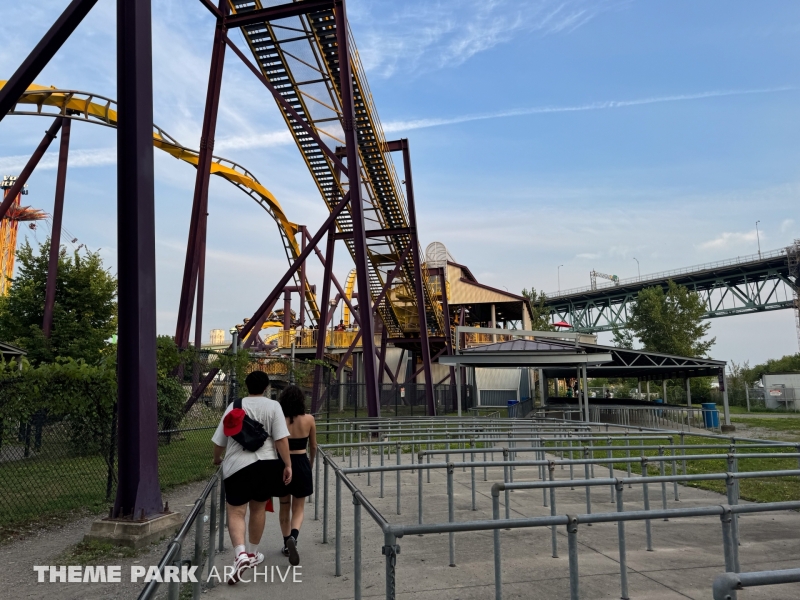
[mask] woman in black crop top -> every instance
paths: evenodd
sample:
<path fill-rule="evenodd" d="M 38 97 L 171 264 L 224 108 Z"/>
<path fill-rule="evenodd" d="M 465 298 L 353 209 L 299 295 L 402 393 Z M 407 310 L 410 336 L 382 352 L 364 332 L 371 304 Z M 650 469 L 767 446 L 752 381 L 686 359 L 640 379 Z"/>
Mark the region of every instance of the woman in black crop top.
<path fill-rule="evenodd" d="M 293 474 L 291 482 L 285 486 L 285 494 L 280 499 L 280 522 L 284 541 L 283 554 L 289 557 L 290 564 L 295 566 L 299 564 L 299 555 L 297 549 L 297 541 L 304 516 L 305 498 L 313 493 L 312 465 L 315 460 L 317 449 L 315 417 L 306 413 L 304 393 L 296 385 L 291 385 L 283 390 L 278 400 L 281 405 L 289 432 L 289 447 Z M 310 442 L 310 456 L 306 453 Z"/>

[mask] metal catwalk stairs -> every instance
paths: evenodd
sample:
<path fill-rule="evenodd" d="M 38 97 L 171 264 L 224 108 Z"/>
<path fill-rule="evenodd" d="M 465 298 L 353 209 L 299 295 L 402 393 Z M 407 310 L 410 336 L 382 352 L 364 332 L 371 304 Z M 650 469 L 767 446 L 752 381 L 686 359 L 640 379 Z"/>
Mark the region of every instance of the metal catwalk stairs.
<path fill-rule="evenodd" d="M 332 151 L 344 146 L 335 19 L 332 9 L 309 14 L 240 28 L 242 33 L 263 74 L 306 122 L 310 124 Z M 350 35 L 353 92 L 360 159 L 366 230 L 410 227 L 405 198 L 390 155 L 355 46 Z M 435 336 L 444 336 L 443 315 L 429 285 L 427 273 L 423 268 L 423 299 L 415 298 L 412 257 L 408 253 L 385 301 L 376 309 L 392 337 L 416 337 L 419 331 L 417 301 L 424 302 L 428 332 Z M 315 141 L 278 105 L 325 202 L 331 210 L 346 193 L 347 184 L 342 185 L 333 163 Z M 378 296 L 388 276 L 413 241 L 410 234 L 399 234 L 367 240 L 370 292 L 373 298 Z M 241 13 L 271 5 L 257 0 L 230 0 L 232 13 Z M 353 231 L 350 210 L 341 212 L 336 224 L 340 233 Z M 346 240 L 349 251 L 353 255 L 353 241 Z"/>

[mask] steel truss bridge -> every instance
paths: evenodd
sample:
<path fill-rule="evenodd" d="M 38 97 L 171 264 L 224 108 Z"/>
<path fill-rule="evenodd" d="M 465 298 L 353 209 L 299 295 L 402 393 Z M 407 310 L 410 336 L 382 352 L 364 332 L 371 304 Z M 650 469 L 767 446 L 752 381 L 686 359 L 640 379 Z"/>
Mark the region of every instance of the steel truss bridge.
<path fill-rule="evenodd" d="M 666 288 L 670 280 L 686 287 L 700 295 L 706 308 L 705 319 L 786 309 L 798 309 L 798 292 L 800 288 L 800 239 L 791 246 L 777 250 L 628 279 L 561 291 L 547 296 L 546 304 L 553 322 L 564 321 L 571 324 L 577 332 L 594 333 L 624 327 L 627 323 L 631 306 L 642 289 L 655 286 Z"/>

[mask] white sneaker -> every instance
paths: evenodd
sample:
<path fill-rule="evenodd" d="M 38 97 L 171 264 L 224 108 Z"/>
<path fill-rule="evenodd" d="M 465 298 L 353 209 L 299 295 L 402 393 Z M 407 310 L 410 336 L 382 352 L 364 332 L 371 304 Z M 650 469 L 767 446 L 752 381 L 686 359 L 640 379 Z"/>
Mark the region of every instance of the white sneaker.
<path fill-rule="evenodd" d="M 265 556 L 257 550 L 255 554 L 247 553 L 250 560 L 250 568 L 254 567 L 260 564 L 265 560 Z"/>
<path fill-rule="evenodd" d="M 250 555 L 245 552 L 241 552 L 236 558 L 234 562 L 234 571 L 227 581 L 228 585 L 235 585 L 239 580 L 241 575 L 241 571 L 250 567 L 251 563 Z M 263 556 L 262 554 L 261 560 L 263 560 Z"/>

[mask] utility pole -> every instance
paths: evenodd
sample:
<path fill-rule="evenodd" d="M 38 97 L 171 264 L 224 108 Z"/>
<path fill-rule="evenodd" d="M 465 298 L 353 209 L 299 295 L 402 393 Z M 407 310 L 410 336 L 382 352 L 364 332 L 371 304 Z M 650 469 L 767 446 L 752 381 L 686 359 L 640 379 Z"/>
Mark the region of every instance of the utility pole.
<path fill-rule="evenodd" d="M 634 259 L 637 263 L 637 268 L 638 278 L 641 279 L 640 265 L 639 260 L 635 257 L 633 257 L 633 261 Z"/>
<path fill-rule="evenodd" d="M 759 259 L 761 259 L 760 238 L 759 230 L 758 226 L 761 220 L 757 220 L 756 223 L 757 242 L 758 244 L 758 253 Z"/>

